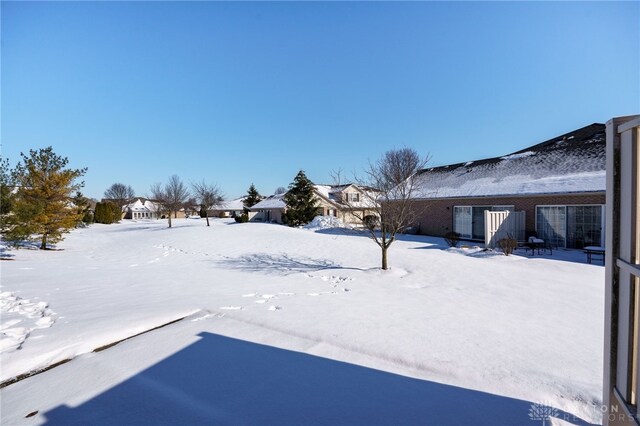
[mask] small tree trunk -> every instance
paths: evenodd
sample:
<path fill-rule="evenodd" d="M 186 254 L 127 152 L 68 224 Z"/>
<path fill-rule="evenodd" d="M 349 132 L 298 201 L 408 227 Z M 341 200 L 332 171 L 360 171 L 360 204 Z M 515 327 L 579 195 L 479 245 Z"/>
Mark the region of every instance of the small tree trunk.
<path fill-rule="evenodd" d="M 169 212 L 168 217 L 168 225 L 170 229 L 172 227 L 171 216 L 171 212 Z"/>
<path fill-rule="evenodd" d="M 381 248 L 382 252 L 382 268 L 383 270 L 387 270 L 388 268 L 387 253 L 388 247 L 384 246 Z"/>
<path fill-rule="evenodd" d="M 205 216 L 207 224 L 207 226 L 210 226 L 209 221 L 208 214 L 205 210 Z"/>
<path fill-rule="evenodd" d="M 40 249 L 42 250 L 46 250 L 47 240 L 47 235 L 46 233 L 42 235 L 41 244 Z"/>
<path fill-rule="evenodd" d="M 174 218 L 177 218 L 177 209 L 174 213 Z"/>

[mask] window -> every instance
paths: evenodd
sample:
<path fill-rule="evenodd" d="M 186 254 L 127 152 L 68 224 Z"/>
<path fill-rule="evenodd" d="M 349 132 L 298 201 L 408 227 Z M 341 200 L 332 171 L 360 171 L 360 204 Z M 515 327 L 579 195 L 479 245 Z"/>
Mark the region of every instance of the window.
<path fill-rule="evenodd" d="M 565 247 L 566 223 L 566 206 L 546 206 L 544 207 L 537 207 L 536 218 L 536 226 L 538 237 L 543 239 L 548 242 L 557 247 Z"/>
<path fill-rule="evenodd" d="M 601 246 L 602 216 L 602 206 L 567 206 L 567 247 L 574 248 L 582 248 L 586 246 Z"/>
<path fill-rule="evenodd" d="M 475 207 L 472 207 L 473 212 L 472 217 L 472 238 L 478 240 L 484 240 L 485 236 L 485 211 L 490 211 L 493 209 L 489 206 L 479 206 Z"/>
<path fill-rule="evenodd" d="M 603 228 L 603 205 L 585 205 L 583 206 L 536 206 L 536 229 L 539 237 L 548 241 L 554 246 L 580 249 L 586 246 L 602 246 Z"/>
<path fill-rule="evenodd" d="M 359 196 L 361 194 L 357 193 L 348 193 L 348 201 L 353 202 L 358 202 L 360 201 Z"/>
<path fill-rule="evenodd" d="M 454 223 L 453 230 L 458 233 L 464 238 L 471 238 L 472 230 L 472 207 L 466 206 L 454 206 Z"/>

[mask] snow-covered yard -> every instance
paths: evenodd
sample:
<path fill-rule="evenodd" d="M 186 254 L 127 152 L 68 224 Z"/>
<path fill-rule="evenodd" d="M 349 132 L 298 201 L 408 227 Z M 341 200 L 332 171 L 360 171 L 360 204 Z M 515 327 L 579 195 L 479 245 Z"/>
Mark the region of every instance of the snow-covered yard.
<path fill-rule="evenodd" d="M 379 270 L 379 248 L 363 234 L 345 230 L 293 229 L 277 225 L 214 220 L 209 228 L 199 219 L 180 219 L 168 230 L 165 221 L 131 222 L 75 230 L 54 252 L 23 250 L 10 252 L 13 260 L 1 262 L 1 381 L 68 359 L 73 361 L 0 389 L 2 424 L 403 424 L 441 424 L 538 425 L 543 411 L 554 415 L 558 424 L 600 423 L 603 327 L 603 266 L 585 264 L 582 252 L 559 251 L 550 256 L 506 256 L 468 249 L 447 249 L 441 239 L 409 236 L 390 247 L 390 271 Z M 182 318 L 183 319 L 98 352 L 93 350 Z"/>

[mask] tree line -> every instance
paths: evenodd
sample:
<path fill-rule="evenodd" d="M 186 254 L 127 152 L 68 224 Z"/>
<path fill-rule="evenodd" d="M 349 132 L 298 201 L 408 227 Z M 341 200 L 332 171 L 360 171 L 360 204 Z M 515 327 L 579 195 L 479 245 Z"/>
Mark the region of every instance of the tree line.
<path fill-rule="evenodd" d="M 86 174 L 87 168 L 73 169 L 68 167 L 68 159 L 56 154 L 51 147 L 20 153 L 21 159 L 12 170 L 7 159 L 0 159 L 0 231 L 5 242 L 15 246 L 34 241 L 43 250 L 60 241 L 71 229 L 92 221 L 110 223 L 119 221 L 125 208 L 136 197 L 132 187 L 121 183 L 115 183 L 104 192 L 107 202 L 97 203 L 92 216 L 89 201 L 79 190 L 85 185 L 80 179 Z M 349 212 L 360 221 L 369 232 L 372 239 L 381 249 L 382 269 L 388 269 L 388 248 L 396 239 L 396 235 L 415 222 L 418 212 L 414 200 L 419 171 L 427 165 L 428 157 L 422 158 L 411 148 L 387 151 L 377 162 L 371 163 L 361 177 L 354 177 L 354 182 L 363 189 L 363 201 L 341 200 Z M 169 229 L 179 210 L 186 205 L 199 205 L 201 215 L 210 227 L 208 209 L 223 202 L 224 197 L 219 187 L 204 180 L 187 185 L 176 175 L 172 175 L 165 184 L 157 183 L 151 186 L 149 198 L 157 205 L 157 213 L 167 217 Z M 275 194 L 282 194 L 286 207 L 282 220 L 290 226 L 299 226 L 311 222 L 317 213 L 317 200 L 314 195 L 314 186 L 301 169 L 287 189 L 278 188 Z M 249 209 L 263 198 L 252 183 L 243 202 L 244 212 L 240 221 L 247 221 Z M 369 217 L 362 216 L 372 213 Z"/>

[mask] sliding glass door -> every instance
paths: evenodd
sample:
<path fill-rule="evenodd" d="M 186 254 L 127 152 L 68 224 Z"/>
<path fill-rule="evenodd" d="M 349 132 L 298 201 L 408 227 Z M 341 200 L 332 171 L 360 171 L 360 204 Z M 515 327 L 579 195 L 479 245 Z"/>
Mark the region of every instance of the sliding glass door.
<path fill-rule="evenodd" d="M 586 205 L 584 206 L 537 206 L 536 211 L 536 229 L 539 237 L 549 242 L 556 247 L 576 248 L 580 249 L 589 246 L 602 246 L 603 228 L 603 205 Z"/>
<path fill-rule="evenodd" d="M 586 246 L 601 246 L 602 222 L 602 206 L 567 206 L 567 247 L 574 248 L 582 248 Z"/>
<path fill-rule="evenodd" d="M 462 238 L 470 239 L 472 236 L 472 207 L 468 206 L 454 206 L 454 226 L 453 228 L 455 232 L 459 233 Z"/>
<path fill-rule="evenodd" d="M 536 218 L 536 226 L 538 237 L 543 239 L 555 247 L 565 247 L 566 243 L 566 206 L 544 206 L 540 207 L 537 207 Z"/>

